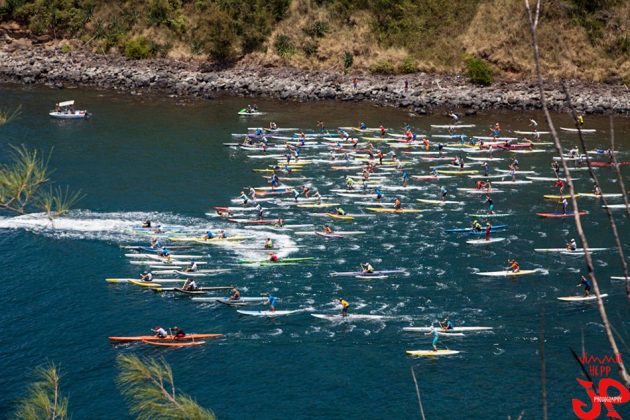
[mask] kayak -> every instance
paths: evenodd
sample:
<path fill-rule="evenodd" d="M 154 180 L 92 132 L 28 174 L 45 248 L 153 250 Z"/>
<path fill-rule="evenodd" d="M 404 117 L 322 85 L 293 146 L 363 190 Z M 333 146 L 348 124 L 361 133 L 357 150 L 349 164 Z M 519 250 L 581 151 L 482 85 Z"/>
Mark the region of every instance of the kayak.
<path fill-rule="evenodd" d="M 208 287 L 198 287 L 196 291 L 199 292 L 203 292 L 204 294 L 209 291 L 226 290 L 234 288 L 234 286 L 212 286 Z M 179 290 L 181 290 L 181 288 L 168 287 L 155 287 L 150 289 L 154 291 L 155 292 L 171 292 Z"/>
<path fill-rule="evenodd" d="M 527 135 L 543 135 L 550 134 L 550 132 L 548 131 L 523 131 L 516 130 L 512 131 L 516 134 Z"/>
<path fill-rule="evenodd" d="M 231 219 L 227 219 L 228 222 L 244 224 L 248 224 L 267 225 L 274 224 L 278 222 L 278 219 L 235 219 L 229 218 Z"/>
<path fill-rule="evenodd" d="M 302 208 L 322 208 L 338 206 L 341 204 L 339 203 L 334 203 L 329 203 L 309 204 L 298 204 L 297 207 Z"/>
<path fill-rule="evenodd" d="M 248 112 L 246 108 L 242 109 L 238 112 L 238 115 L 262 115 L 265 113 L 258 111 L 254 111 Z"/>
<path fill-rule="evenodd" d="M 487 189 L 465 188 L 457 188 L 458 191 L 461 191 L 474 194 L 489 194 L 502 193 L 503 191 L 504 190 L 495 189 L 491 189 L 489 192 Z"/>
<path fill-rule="evenodd" d="M 436 350 L 438 351 L 430 350 L 407 350 L 406 354 L 417 357 L 435 357 L 442 356 L 455 355 L 460 353 L 459 351 L 451 350 Z"/>
<path fill-rule="evenodd" d="M 476 174 L 480 171 L 476 170 L 446 170 L 438 169 L 437 172 L 441 174 L 461 175 L 466 174 Z"/>
<path fill-rule="evenodd" d="M 491 272 L 480 272 L 474 273 L 480 276 L 499 277 L 505 277 L 520 276 L 538 273 L 539 272 L 544 273 L 544 271 L 537 269 L 532 270 L 521 270 L 517 272 L 514 272 L 507 270 Z"/>
<path fill-rule="evenodd" d="M 344 236 L 333 232 L 333 233 L 315 232 L 315 235 L 327 238 L 343 238 Z"/>
<path fill-rule="evenodd" d="M 596 132 L 596 129 L 581 129 L 579 130 L 575 128 L 572 128 L 560 127 L 561 130 L 569 132 L 576 132 L 580 131 L 583 133 L 592 133 Z"/>
<path fill-rule="evenodd" d="M 296 263 L 306 261 L 314 260 L 314 257 L 298 257 L 296 258 L 284 258 L 274 262 L 268 259 L 260 260 L 240 260 L 238 264 L 259 264 L 268 263 L 272 264 L 285 263 Z"/>
<path fill-rule="evenodd" d="M 264 304 L 268 302 L 268 299 L 265 297 L 242 297 L 236 300 L 227 298 L 193 298 L 193 300 L 198 301 L 206 301 L 210 300 L 230 306 L 243 306 L 260 304 Z"/>
<path fill-rule="evenodd" d="M 484 331 L 488 331 L 493 329 L 493 327 L 455 327 L 448 330 L 439 329 L 440 331 L 455 332 L 471 332 Z M 403 331 L 410 332 L 430 332 L 432 329 L 436 329 L 436 327 L 403 327 Z"/>
<path fill-rule="evenodd" d="M 354 219 L 354 217 L 349 215 L 343 215 L 332 213 L 325 213 L 326 215 L 327 216 L 333 219 L 337 220 L 350 221 Z"/>
<path fill-rule="evenodd" d="M 468 240 L 465 242 L 468 244 L 481 245 L 493 243 L 500 242 L 504 241 L 507 238 L 489 238 L 488 240 L 484 239 L 480 239 Z"/>
<path fill-rule="evenodd" d="M 355 276 L 355 278 L 365 280 L 384 279 L 389 278 L 389 276 L 387 275 L 371 275 L 361 274 L 363 275 L 359 275 Z"/>
<path fill-rule="evenodd" d="M 630 161 L 626 161 L 618 162 L 616 164 L 611 162 L 591 161 L 591 166 L 598 167 L 602 167 L 613 166 L 618 165 L 616 166 L 630 165 Z"/>
<path fill-rule="evenodd" d="M 557 299 L 562 301 L 571 302 L 575 302 L 592 301 L 597 299 L 597 296 L 593 295 L 589 295 L 591 296 L 574 296 L 558 297 Z M 608 296 L 608 294 L 601 294 L 600 297 L 603 298 Z"/>
<path fill-rule="evenodd" d="M 534 181 L 528 180 L 521 180 L 511 181 L 507 180 L 509 181 L 494 181 L 493 184 L 498 185 L 517 185 L 530 184 Z"/>
<path fill-rule="evenodd" d="M 219 237 L 215 237 L 207 240 L 204 236 L 192 237 L 172 237 L 168 239 L 175 242 L 190 242 L 207 243 L 227 241 L 241 241 L 250 238 L 249 236 L 244 236 L 241 235 L 237 236 L 230 236 L 223 238 Z M 179 257 L 178 255 L 173 257 Z"/>
<path fill-rule="evenodd" d="M 431 128 L 444 129 L 449 129 L 468 128 L 472 128 L 476 126 L 474 124 L 470 124 L 466 125 L 467 124 L 462 124 L 460 125 L 431 125 L 430 124 Z"/>
<path fill-rule="evenodd" d="M 555 200 L 560 201 L 566 198 L 569 199 L 572 197 L 569 195 L 543 195 L 544 199 L 551 200 Z M 580 198 L 581 196 L 581 194 L 577 193 L 575 194 L 575 198 Z"/>
<path fill-rule="evenodd" d="M 540 248 L 538 249 L 534 249 L 535 252 L 546 252 L 573 253 L 577 253 L 581 254 L 584 252 L 584 248 L 577 248 L 574 250 L 570 250 L 566 248 Z M 589 248 L 589 252 L 604 251 L 608 250 L 610 248 Z"/>
<path fill-rule="evenodd" d="M 448 204 L 463 205 L 464 203 L 465 202 L 444 200 L 428 199 L 416 199 L 416 201 L 423 203 L 430 204 L 443 205 Z"/>
<path fill-rule="evenodd" d="M 166 261 L 146 260 L 134 260 L 129 262 L 130 264 L 135 265 L 149 265 L 154 264 L 159 262 L 163 264 L 168 267 L 179 266 L 186 266 L 191 265 L 192 261 Z M 207 262 L 203 261 L 196 261 L 197 265 L 207 264 Z"/>
<path fill-rule="evenodd" d="M 601 197 L 608 198 L 616 198 L 623 197 L 623 194 L 619 193 L 610 193 L 598 194 L 600 195 L 593 193 L 579 193 L 579 196 L 583 197 L 594 198 L 603 198 Z"/>
<path fill-rule="evenodd" d="M 481 234 L 485 234 L 485 228 L 480 231 L 476 231 L 471 228 L 452 228 L 445 231 L 448 233 L 466 233 Z M 498 225 L 493 225 L 491 228 L 491 232 L 493 232 L 500 229 L 504 229 L 509 225 L 501 224 L 496 224 Z"/>
<path fill-rule="evenodd" d="M 475 218 L 490 218 L 505 217 L 510 216 L 513 214 L 507 213 L 495 213 L 489 214 L 485 213 L 482 213 L 478 214 L 467 214 L 467 216 Z"/>
<path fill-rule="evenodd" d="M 204 341 L 199 341 L 177 342 L 163 342 L 143 340 L 142 342 L 146 344 L 154 345 L 154 346 L 177 347 L 189 347 L 201 345 L 207 343 Z"/>
<path fill-rule="evenodd" d="M 432 175 L 428 175 L 420 176 L 412 175 L 411 178 L 415 180 L 426 181 L 434 180 L 436 181 L 441 179 L 445 179 L 452 178 L 452 176 L 446 175 L 440 176 Z"/>
<path fill-rule="evenodd" d="M 189 277 L 201 277 L 212 276 L 229 272 L 232 270 L 228 269 L 213 269 L 211 270 L 200 270 L 192 272 L 185 271 L 175 270 L 171 273 L 182 276 Z M 156 272 L 155 274 L 161 274 Z"/>
<path fill-rule="evenodd" d="M 609 204 L 608 206 L 604 206 L 603 204 L 602 208 L 617 209 L 627 208 L 625 204 Z"/>
<path fill-rule="evenodd" d="M 108 337 L 109 341 L 120 342 L 125 342 L 148 341 L 169 341 L 173 340 L 180 341 L 185 341 L 198 339 L 217 338 L 222 337 L 224 334 L 200 333 L 190 333 L 192 334 L 187 334 L 183 337 L 179 338 L 176 338 L 172 335 L 168 335 L 164 338 L 160 338 L 155 336 L 112 336 Z"/>
<path fill-rule="evenodd" d="M 518 170 L 514 172 L 518 174 L 525 174 L 534 175 L 537 173 L 534 171 L 530 171 Z M 506 173 L 510 173 L 513 171 L 509 170 L 501 169 L 496 169 L 497 172 Z"/>
<path fill-rule="evenodd" d="M 421 209 L 399 209 L 383 208 L 367 207 L 366 210 L 367 210 L 378 213 L 418 213 L 422 211 Z"/>
<path fill-rule="evenodd" d="M 574 212 L 571 212 L 567 213 L 536 213 L 536 215 L 545 218 L 559 218 L 572 217 L 576 214 Z M 588 214 L 588 212 L 586 211 L 582 211 L 578 213 L 580 216 Z"/>
<path fill-rule="evenodd" d="M 244 315 L 262 317 L 274 317 L 288 315 L 296 313 L 302 310 L 292 310 L 260 311 L 236 310 L 237 312 Z"/>
<path fill-rule="evenodd" d="M 371 321 L 372 320 L 381 320 L 387 317 L 380 315 L 354 314 L 348 314 L 347 316 L 343 316 L 340 314 L 312 314 L 310 315 L 316 318 L 330 321 L 363 320 Z"/>
<path fill-rule="evenodd" d="M 376 271 L 369 273 L 361 271 L 347 272 L 334 272 L 330 273 L 330 277 L 347 276 L 352 277 L 359 276 L 370 277 L 374 277 L 386 274 L 404 274 L 409 275 L 408 271 L 405 269 L 396 269 L 394 270 L 386 270 Z"/>
<path fill-rule="evenodd" d="M 159 283 L 146 281 L 140 280 L 129 280 L 127 283 L 135 285 L 142 287 L 159 287 L 162 285 Z M 182 283 L 185 280 L 181 280 Z"/>
<path fill-rule="evenodd" d="M 349 236 L 365 234 L 365 231 L 337 231 L 332 233 L 335 235 L 344 236 Z M 298 232 L 295 232 L 296 235 L 326 235 L 322 232 L 314 231 L 302 231 Z"/>
<path fill-rule="evenodd" d="M 105 278 L 106 282 L 112 284 L 122 284 L 140 281 L 139 279 L 135 278 Z M 159 285 L 166 283 L 181 283 L 186 280 L 180 278 L 174 279 L 165 279 L 159 278 L 161 279 L 154 279 L 150 282 L 142 282 L 145 283 L 157 283 L 159 287 Z M 154 273 L 157 274 L 159 273 Z"/>

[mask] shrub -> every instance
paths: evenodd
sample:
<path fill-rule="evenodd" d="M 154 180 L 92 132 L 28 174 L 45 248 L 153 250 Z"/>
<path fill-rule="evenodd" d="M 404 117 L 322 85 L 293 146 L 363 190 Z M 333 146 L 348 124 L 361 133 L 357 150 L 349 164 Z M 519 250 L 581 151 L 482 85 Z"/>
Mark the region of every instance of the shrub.
<path fill-rule="evenodd" d="M 329 24 L 326 22 L 317 20 L 312 23 L 312 24 L 302 30 L 307 35 L 314 38 L 320 38 L 324 36 L 329 30 Z"/>
<path fill-rule="evenodd" d="M 492 70 L 489 64 L 484 60 L 479 58 L 473 57 L 468 57 L 465 61 L 467 71 L 467 75 L 472 82 L 481 85 L 485 86 L 490 85 L 493 81 L 493 77 Z"/>
<path fill-rule="evenodd" d="M 306 56 L 310 57 L 316 54 L 318 50 L 318 44 L 314 42 L 306 41 L 302 48 L 302 49 Z"/>
<path fill-rule="evenodd" d="M 398 67 L 398 73 L 405 74 L 413 73 L 417 71 L 417 65 L 415 61 L 410 57 L 406 57 Z"/>
<path fill-rule="evenodd" d="M 65 54 L 66 54 L 72 51 L 72 47 L 68 44 L 64 44 L 61 48 L 61 52 Z"/>
<path fill-rule="evenodd" d="M 143 59 L 147 58 L 151 55 L 152 47 L 151 43 L 147 38 L 143 36 L 138 36 L 130 39 L 125 42 L 123 49 L 123 53 L 125 57 L 132 59 Z"/>
<path fill-rule="evenodd" d="M 279 56 L 284 57 L 291 55 L 294 51 L 294 47 L 289 37 L 283 34 L 277 36 L 274 43 L 274 47 L 276 51 Z"/>
<path fill-rule="evenodd" d="M 348 70 L 353 64 L 353 54 L 350 52 L 345 50 L 343 60 L 344 70 Z"/>
<path fill-rule="evenodd" d="M 369 70 L 371 73 L 388 75 L 395 74 L 396 70 L 392 63 L 388 61 L 379 61 L 370 65 Z"/>

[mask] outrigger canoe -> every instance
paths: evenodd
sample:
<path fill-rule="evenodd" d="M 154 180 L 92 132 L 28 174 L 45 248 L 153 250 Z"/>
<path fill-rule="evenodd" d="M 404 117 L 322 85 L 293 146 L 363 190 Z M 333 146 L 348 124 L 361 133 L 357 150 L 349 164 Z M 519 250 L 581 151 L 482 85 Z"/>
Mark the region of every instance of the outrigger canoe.
<path fill-rule="evenodd" d="M 508 270 L 489 272 L 480 272 L 474 273 L 480 276 L 499 277 L 507 277 L 520 276 L 539 273 L 544 274 L 544 270 L 536 269 L 532 270 L 522 270 L 515 272 Z"/>
<path fill-rule="evenodd" d="M 476 326 L 474 327 L 455 327 L 451 329 L 445 330 L 441 328 L 437 327 L 403 327 L 403 331 L 410 332 L 429 332 L 434 329 L 438 329 L 438 331 L 453 332 L 469 332 L 488 331 L 493 329 L 493 327 L 482 327 Z"/>
<path fill-rule="evenodd" d="M 190 347 L 195 346 L 202 345 L 206 343 L 205 341 L 199 341 L 177 342 L 159 342 L 155 341 L 143 340 L 142 342 L 146 344 L 155 345 L 153 346 L 175 347 Z"/>
<path fill-rule="evenodd" d="M 378 213 L 418 213 L 423 211 L 420 209 L 399 209 L 385 208 L 381 208 L 367 207 L 366 210 Z"/>
<path fill-rule="evenodd" d="M 111 336 L 107 338 L 111 341 L 118 342 L 126 342 L 149 341 L 162 341 L 166 342 L 171 341 L 186 341 L 200 339 L 212 339 L 221 337 L 225 336 L 223 334 L 209 333 L 190 333 L 192 334 L 187 334 L 183 337 L 177 338 L 173 335 L 168 335 L 164 338 L 153 336 Z"/>
<path fill-rule="evenodd" d="M 297 257 L 295 258 L 282 258 L 277 261 L 272 261 L 268 259 L 258 260 L 241 260 L 237 263 L 242 264 L 252 264 L 273 265 L 294 264 L 302 262 L 314 260 L 314 257 Z"/>
<path fill-rule="evenodd" d="M 409 275 L 409 272 L 405 269 L 395 269 L 393 270 L 386 270 L 374 271 L 370 273 L 361 271 L 345 272 L 334 272 L 330 273 L 330 277 L 341 277 L 339 276 L 354 277 L 358 276 L 367 277 L 376 277 L 384 275 L 393 274 L 400 274 Z"/>

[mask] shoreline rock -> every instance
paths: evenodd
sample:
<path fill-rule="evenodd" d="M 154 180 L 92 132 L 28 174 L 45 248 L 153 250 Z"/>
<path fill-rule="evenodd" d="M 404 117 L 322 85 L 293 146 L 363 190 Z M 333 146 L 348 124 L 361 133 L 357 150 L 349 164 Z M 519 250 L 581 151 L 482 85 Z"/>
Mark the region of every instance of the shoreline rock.
<path fill-rule="evenodd" d="M 541 109 L 536 83 L 532 81 L 510 82 L 497 82 L 488 87 L 475 86 L 460 76 L 439 75 L 423 73 L 393 76 L 367 75 L 343 75 L 331 72 L 307 71 L 285 68 L 268 68 L 250 69 L 238 66 L 225 70 L 209 70 L 206 63 L 184 62 L 163 59 L 129 60 L 121 57 L 78 51 L 62 52 L 61 48 L 43 45 L 29 45 L 12 42 L 4 45 L 0 50 L 0 81 L 28 84 L 43 84 L 60 88 L 67 85 L 138 92 L 142 91 L 210 99 L 223 94 L 250 97 L 266 97 L 304 102 L 326 100 L 371 102 L 377 105 L 400 107 L 419 114 L 429 113 L 438 108 L 457 109 L 470 115 L 483 110 L 524 110 Z M 572 80 L 566 82 L 576 109 L 586 114 L 613 114 L 630 115 L 630 89 L 624 85 L 606 85 Z M 545 85 L 549 109 L 556 111 L 566 111 L 560 84 L 551 82 Z"/>

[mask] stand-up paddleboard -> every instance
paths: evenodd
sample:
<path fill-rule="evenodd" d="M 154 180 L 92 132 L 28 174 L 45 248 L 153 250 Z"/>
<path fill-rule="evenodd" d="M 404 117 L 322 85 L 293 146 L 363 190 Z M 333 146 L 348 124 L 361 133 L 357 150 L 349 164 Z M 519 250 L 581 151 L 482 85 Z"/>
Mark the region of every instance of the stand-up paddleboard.
<path fill-rule="evenodd" d="M 476 124 L 470 124 L 450 125 L 433 125 L 432 123 L 431 128 L 442 129 L 449 129 L 468 128 L 474 128 Z"/>
<path fill-rule="evenodd" d="M 468 159 L 476 161 L 482 161 L 489 162 L 496 161 L 500 161 L 504 160 L 504 158 L 492 157 L 467 157 L 467 159 Z"/>
<path fill-rule="evenodd" d="M 541 274 L 545 274 L 545 270 L 536 269 L 532 270 L 522 270 L 515 272 L 508 270 L 489 272 L 478 272 L 474 274 L 481 276 L 496 277 L 510 277 L 527 275 L 539 273 Z"/>
<path fill-rule="evenodd" d="M 478 245 L 482 245 L 500 242 L 504 241 L 507 238 L 489 238 L 488 240 L 484 239 L 480 239 L 468 240 L 465 242 L 468 244 Z"/>
<path fill-rule="evenodd" d="M 504 179 L 510 175 L 508 174 L 503 174 L 489 175 L 485 176 L 484 174 L 479 174 L 475 175 L 468 175 L 468 178 L 475 179 L 486 179 L 484 180 L 493 179 Z"/>
<path fill-rule="evenodd" d="M 405 269 L 396 269 L 394 270 L 385 270 L 375 271 L 371 273 L 364 272 L 360 271 L 346 272 L 334 272 L 330 273 L 330 277 L 346 276 L 351 277 L 362 276 L 371 277 L 389 274 L 400 274 L 409 275 L 408 271 Z"/>
<path fill-rule="evenodd" d="M 560 127 L 561 130 L 569 132 L 576 132 L 580 131 L 583 133 L 595 133 L 596 131 L 596 129 L 583 129 L 583 128 L 579 130 L 575 128 Z"/>
<path fill-rule="evenodd" d="M 495 189 L 494 188 L 489 191 L 487 189 L 465 188 L 457 188 L 458 191 L 460 191 L 472 194 L 490 194 L 501 193 L 505 192 L 503 190 Z"/>
<path fill-rule="evenodd" d="M 448 233 L 463 233 L 478 234 L 480 235 L 485 234 L 485 229 L 479 230 L 479 231 L 472 229 L 474 228 L 468 227 L 470 228 L 452 228 L 444 230 Z M 503 224 L 496 224 L 498 225 L 493 225 L 491 228 L 491 232 L 495 232 L 500 229 L 505 229 L 509 225 Z"/>
<path fill-rule="evenodd" d="M 536 215 L 545 218 L 561 218 L 572 217 L 576 214 L 573 212 L 563 213 L 559 213 L 555 212 L 557 213 L 536 213 Z M 586 211 L 582 211 L 577 213 L 581 216 L 589 213 Z"/>
<path fill-rule="evenodd" d="M 339 203 L 335 203 L 329 202 L 331 203 L 323 203 L 315 204 L 317 203 L 311 204 L 298 204 L 297 207 L 302 208 L 322 208 L 338 206 L 341 204 Z"/>
<path fill-rule="evenodd" d="M 530 184 L 534 182 L 530 180 L 517 180 L 513 181 L 509 180 L 504 180 L 506 181 L 496 181 L 492 182 L 493 184 L 498 185 L 519 185 Z"/>
<path fill-rule="evenodd" d="M 611 276 L 610 278 L 613 280 L 621 280 L 625 281 L 625 277 L 621 276 Z"/>
<path fill-rule="evenodd" d="M 566 182 L 566 179 L 564 178 L 547 177 L 529 176 L 524 177 L 529 180 L 536 181 L 545 181 L 554 182 L 558 180 L 559 179 L 565 182 Z M 573 180 L 580 179 L 578 178 L 573 178 Z"/>
<path fill-rule="evenodd" d="M 418 357 L 434 357 L 454 355 L 461 353 L 459 351 L 451 350 L 436 350 L 438 351 L 430 350 L 410 350 L 406 351 L 407 355 Z"/>
<path fill-rule="evenodd" d="M 569 195 L 543 195 L 544 199 L 560 201 L 566 198 L 566 199 L 570 199 L 572 197 Z M 581 197 L 581 194 L 577 193 L 574 195 L 576 199 Z"/>
<path fill-rule="evenodd" d="M 346 321 L 357 320 L 376 321 L 385 319 L 386 317 L 382 315 L 357 314 L 348 314 L 347 316 L 343 316 L 339 314 L 316 314 L 311 314 L 313 317 L 330 321 Z"/>
<path fill-rule="evenodd" d="M 403 327 L 402 331 L 411 332 L 429 332 L 434 329 L 438 329 L 439 331 L 452 332 L 471 332 L 488 331 L 493 329 L 493 327 L 485 327 L 475 326 L 473 327 L 455 327 L 451 329 L 446 330 L 440 329 L 437 327 Z"/>
<path fill-rule="evenodd" d="M 389 276 L 387 275 L 358 275 L 354 278 L 366 280 L 383 279 L 389 278 Z"/>
<path fill-rule="evenodd" d="M 513 215 L 510 213 L 494 213 L 490 214 L 484 213 L 481 213 L 477 214 L 467 214 L 467 216 L 475 218 L 490 218 L 505 217 Z"/>
<path fill-rule="evenodd" d="M 366 210 L 371 211 L 377 213 L 418 213 L 422 211 L 421 209 L 400 209 L 384 208 L 380 208 L 366 207 Z"/>
<path fill-rule="evenodd" d="M 610 204 L 607 206 L 602 205 L 602 208 L 606 208 L 606 207 L 610 209 L 621 209 L 626 207 L 626 205 L 624 204 Z"/>
<path fill-rule="evenodd" d="M 591 166 L 596 167 L 602 167 L 615 166 L 615 165 L 619 166 L 630 165 L 630 161 L 622 161 L 615 163 L 611 162 L 593 161 L 592 160 L 591 165 Z"/>
<path fill-rule="evenodd" d="M 440 174 L 460 175 L 471 174 L 476 174 L 480 171 L 476 170 L 447 170 L 439 169 L 436 171 Z"/>
<path fill-rule="evenodd" d="M 464 203 L 465 202 L 444 200 L 434 199 L 416 199 L 416 201 L 423 203 L 430 204 L 443 205 L 450 204 L 459 205 L 463 205 Z"/>
<path fill-rule="evenodd" d="M 264 304 L 268 302 L 268 299 L 265 297 L 242 297 L 238 299 L 222 298 L 192 298 L 193 301 L 201 302 L 205 302 L 212 301 L 230 306 L 246 306 L 251 305 Z"/>
<path fill-rule="evenodd" d="M 619 193 L 610 193 L 598 194 L 600 195 L 593 193 L 579 193 L 579 195 L 583 197 L 594 198 L 603 198 L 601 197 L 608 198 L 618 198 L 623 197 L 623 194 Z"/>
<path fill-rule="evenodd" d="M 517 170 L 514 172 L 517 174 L 524 174 L 535 175 L 536 173 L 535 171 Z M 496 169 L 497 172 L 506 173 L 511 173 L 511 170 L 500 169 Z"/>
<path fill-rule="evenodd" d="M 237 312 L 244 315 L 260 317 L 272 317 L 283 316 L 293 314 L 302 311 L 300 310 L 291 310 L 261 311 L 236 310 Z"/>
<path fill-rule="evenodd" d="M 593 301 L 597 299 L 597 296 L 593 295 L 589 295 L 591 296 L 574 296 L 558 297 L 557 299 L 562 301 L 569 302 L 578 302 Z M 600 297 L 603 298 L 608 296 L 608 294 L 601 294 Z"/>

